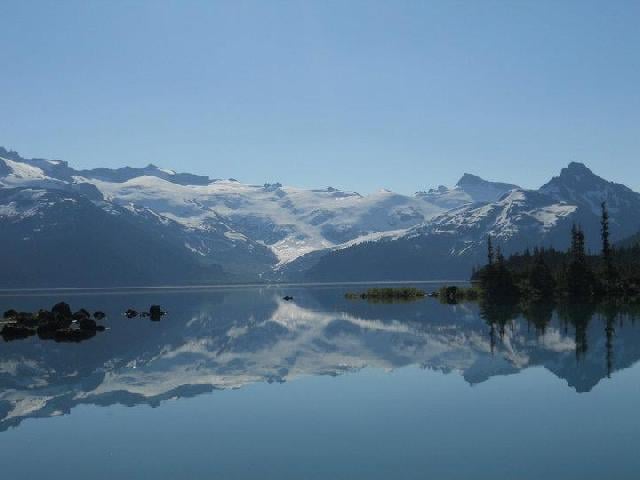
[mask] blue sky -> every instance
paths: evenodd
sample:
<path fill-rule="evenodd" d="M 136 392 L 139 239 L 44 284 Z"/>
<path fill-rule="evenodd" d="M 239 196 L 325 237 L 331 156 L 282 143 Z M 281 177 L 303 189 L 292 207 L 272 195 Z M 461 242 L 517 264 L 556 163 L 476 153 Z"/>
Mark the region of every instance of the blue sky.
<path fill-rule="evenodd" d="M 55 1 L 3 0 L 0 4 L 0 90 L 0 144 L 30 156 L 65 159 L 77 167 L 144 165 L 150 162 L 170 168 L 255 183 L 271 181 L 310 187 L 333 186 L 365 192 L 386 188 L 408 193 L 440 184 L 453 184 L 464 171 L 537 188 L 569 161 L 583 161 L 599 174 L 640 190 L 640 1 L 331 1 Z"/>

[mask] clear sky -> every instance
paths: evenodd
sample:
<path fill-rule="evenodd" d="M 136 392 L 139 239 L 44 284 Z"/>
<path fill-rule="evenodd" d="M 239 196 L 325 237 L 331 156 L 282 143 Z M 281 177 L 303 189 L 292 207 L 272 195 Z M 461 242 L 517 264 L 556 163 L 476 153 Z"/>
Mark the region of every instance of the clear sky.
<path fill-rule="evenodd" d="M 599 174 L 640 190 L 640 1 L 524 1 L 328 0 L 306 1 L 179 1 L 1 0 L 0 5 L 0 144 L 29 156 L 65 159 L 77 167 L 144 165 L 150 162 L 169 168 L 254 183 L 274 182 L 311 187 L 331 186 L 364 192 L 385 188 L 407 193 L 441 184 L 451 185 L 465 172 L 537 188 L 569 161 L 582 161 Z"/>

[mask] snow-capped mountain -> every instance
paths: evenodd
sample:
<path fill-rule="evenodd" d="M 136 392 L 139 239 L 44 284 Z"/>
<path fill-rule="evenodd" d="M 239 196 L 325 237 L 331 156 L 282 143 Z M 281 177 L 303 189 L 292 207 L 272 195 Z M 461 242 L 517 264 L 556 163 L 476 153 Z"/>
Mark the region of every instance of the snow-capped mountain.
<path fill-rule="evenodd" d="M 636 233 L 640 230 L 640 194 L 623 185 L 608 181 L 596 175 L 582 163 L 571 162 L 567 167 L 562 169 L 559 176 L 553 177 L 548 183 L 541 187 L 539 191 L 557 200 L 577 206 L 576 222 L 581 224 L 585 230 L 591 247 L 597 249 L 599 224 L 593 220 L 601 214 L 601 203 L 605 201 L 610 214 L 611 232 L 613 240 L 619 241 Z"/>
<path fill-rule="evenodd" d="M 437 216 L 430 222 L 412 229 L 405 233 L 404 238 L 410 239 L 423 235 L 450 235 L 451 254 L 462 255 L 468 250 L 477 247 L 478 242 L 484 244 L 489 234 L 503 247 L 511 243 L 526 244 L 531 239 L 543 238 L 567 220 L 577 210 L 577 206 L 558 201 L 538 192 L 516 189 L 507 193 L 497 201 L 488 203 L 466 205 Z"/>
<path fill-rule="evenodd" d="M 285 263 L 312 251 L 326 248 L 372 234 L 405 229 L 427 220 L 443 209 L 419 200 L 385 191 L 366 196 L 330 188 L 319 190 L 304 190 L 279 184 L 249 185 L 230 180 L 215 180 L 206 185 L 177 185 L 155 176 L 141 176 L 122 183 L 106 182 L 87 177 L 78 180 L 93 183 L 108 200 L 121 205 L 132 204 L 146 207 L 189 228 L 197 230 L 213 222 L 224 222 L 238 234 L 238 238 L 248 238 L 267 246 L 277 255 L 278 262 Z"/>
<path fill-rule="evenodd" d="M 487 236 L 492 235 L 506 254 L 537 246 L 568 247 L 571 225 L 576 222 L 585 230 L 588 248 L 597 249 L 599 245 L 600 214 L 601 202 L 606 201 L 609 209 L 612 240 L 619 241 L 638 231 L 639 223 L 636 212 L 640 212 L 640 195 L 625 186 L 606 181 L 581 164 L 572 163 L 538 191 L 518 189 L 511 190 L 496 201 L 470 204 L 449 210 L 397 236 L 334 250 L 316 256 L 303 272 L 298 272 L 299 277 L 311 280 L 365 280 L 371 278 L 400 280 L 419 279 L 466 278 L 473 267 L 484 263 Z"/>
<path fill-rule="evenodd" d="M 152 165 L 142 168 L 105 168 L 78 170 L 59 160 L 24 159 L 16 153 L 0 148 L 0 189 L 24 188 L 60 192 L 81 197 L 113 218 L 133 219 L 160 242 L 168 243 L 177 255 L 201 266 L 219 265 L 237 280 L 327 280 L 414 279 L 450 277 L 467 278 L 472 266 L 482 262 L 486 235 L 495 236 L 506 253 L 537 245 L 566 246 L 571 223 L 578 222 L 584 227 L 589 247 L 597 248 L 600 203 L 606 200 L 611 216 L 612 240 L 620 240 L 637 232 L 640 226 L 635 214 L 640 208 L 640 195 L 626 187 L 601 179 L 582 164 L 572 163 L 538 191 L 522 189 L 513 184 L 487 181 L 466 173 L 453 188 L 441 187 L 409 196 L 383 190 L 367 195 L 331 188 L 307 190 L 275 183 L 256 185 L 177 172 Z M 0 222 L 8 222 L 19 214 L 11 204 L 0 204 Z"/>
<path fill-rule="evenodd" d="M 606 201 L 609 210 L 614 214 L 636 206 L 640 200 L 640 194 L 623 185 L 608 181 L 596 175 L 582 163 L 572 162 L 567 167 L 562 169 L 559 175 L 553 178 L 539 189 L 539 191 L 557 200 L 568 202 L 591 210 L 594 214 L 599 215 L 602 201 Z"/>
<path fill-rule="evenodd" d="M 132 168 L 76 170 L 62 160 L 24 159 L 15 152 L 0 148 L 0 186 L 60 190 L 85 196 L 98 207 L 106 210 L 123 209 L 158 231 L 158 235 L 179 239 L 180 246 L 202 264 L 220 264 L 229 272 L 242 279 L 269 278 L 271 271 L 307 254 L 400 235 L 453 207 L 496 197 L 516 186 L 485 181 L 466 173 L 455 188 L 408 196 L 384 190 L 365 196 L 332 188 L 306 190 L 274 183 L 259 185 L 243 184 L 233 179 L 223 180 L 177 172 L 152 165 L 142 168 Z"/>
<path fill-rule="evenodd" d="M 474 203 L 482 203 L 496 201 L 506 193 L 514 189 L 521 188 L 513 184 L 487 181 L 475 175 L 465 173 L 457 183 L 455 187 L 451 188 L 442 185 L 435 189 L 431 189 L 426 192 L 417 192 L 416 196 L 423 199 L 428 202 L 433 203 L 445 209 L 455 208 L 465 204 Z"/>
<path fill-rule="evenodd" d="M 200 264 L 182 245 L 179 230 L 160 223 L 154 218 L 150 219 L 131 211 L 106 202 L 94 202 L 84 195 L 71 191 L 30 187 L 0 188 L 0 258 L 2 265 L 0 272 L 0 286 L 4 288 L 60 286 L 96 287 L 102 286 L 162 284 L 223 281 L 228 279 L 218 266 Z"/>

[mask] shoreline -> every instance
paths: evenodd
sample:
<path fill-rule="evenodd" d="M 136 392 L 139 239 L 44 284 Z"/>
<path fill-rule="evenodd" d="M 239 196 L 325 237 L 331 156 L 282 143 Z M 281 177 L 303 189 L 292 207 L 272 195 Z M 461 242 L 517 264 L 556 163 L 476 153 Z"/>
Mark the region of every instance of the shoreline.
<path fill-rule="evenodd" d="M 364 285 L 398 285 L 427 284 L 469 284 L 469 280 L 446 280 L 405 280 L 401 281 L 391 280 L 331 282 L 284 282 L 221 284 L 181 285 L 149 286 L 126 286 L 104 287 L 46 287 L 24 288 L 0 288 L 0 296 L 7 296 L 21 294 L 36 294 L 66 292 L 75 293 L 124 293 L 166 291 L 166 292 L 177 291 L 217 290 L 230 289 L 286 287 L 322 287 Z"/>

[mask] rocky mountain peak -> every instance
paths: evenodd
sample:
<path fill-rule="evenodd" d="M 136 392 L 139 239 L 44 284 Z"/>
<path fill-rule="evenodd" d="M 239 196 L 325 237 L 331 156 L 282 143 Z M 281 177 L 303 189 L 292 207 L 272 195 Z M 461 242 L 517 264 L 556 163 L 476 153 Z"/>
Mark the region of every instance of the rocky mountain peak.
<path fill-rule="evenodd" d="M 567 167 L 562 169 L 561 174 L 564 173 L 568 174 L 571 173 L 576 174 L 574 173 L 579 173 L 594 174 L 584 163 L 578 162 L 570 162 Z"/>
<path fill-rule="evenodd" d="M 487 181 L 476 175 L 468 173 L 464 173 L 463 175 L 456 184 L 456 186 L 462 187 L 470 185 L 477 185 L 487 183 Z"/>
<path fill-rule="evenodd" d="M 560 171 L 560 175 L 554 177 L 548 182 L 540 188 L 540 192 L 560 198 L 559 195 L 564 195 L 569 198 L 561 198 L 567 201 L 576 199 L 576 196 L 581 197 L 587 195 L 592 196 L 597 194 L 601 196 L 601 200 L 606 200 L 610 197 L 622 196 L 629 195 L 636 196 L 637 194 L 624 185 L 608 181 L 592 172 L 584 163 L 572 162 Z"/>
<path fill-rule="evenodd" d="M 570 162 L 567 167 L 562 169 L 559 176 L 553 178 L 550 183 L 555 181 L 559 181 L 564 183 L 587 182 L 597 182 L 608 183 L 607 181 L 596 175 L 584 164 L 579 162 Z"/>

